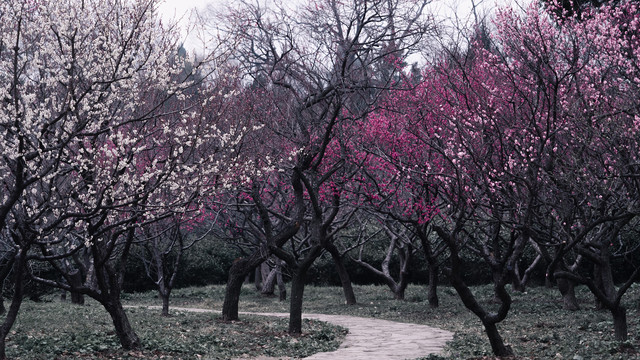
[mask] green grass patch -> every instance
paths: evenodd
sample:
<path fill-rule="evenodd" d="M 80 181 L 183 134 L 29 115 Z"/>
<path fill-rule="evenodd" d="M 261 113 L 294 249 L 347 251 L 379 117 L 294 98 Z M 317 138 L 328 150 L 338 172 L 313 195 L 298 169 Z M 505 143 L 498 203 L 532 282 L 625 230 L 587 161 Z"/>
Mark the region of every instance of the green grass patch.
<path fill-rule="evenodd" d="M 292 337 L 287 334 L 288 320 L 283 318 L 247 316 L 236 322 L 222 322 L 216 314 L 191 313 L 174 311 L 171 317 L 161 317 L 157 311 L 145 309 L 126 309 L 133 327 L 141 339 L 144 348 L 134 351 L 121 350 L 109 316 L 98 303 L 90 302 L 84 306 L 75 306 L 68 303 L 52 302 L 34 303 L 27 300 L 23 305 L 17 322 L 7 339 L 7 356 L 12 359 L 194 359 L 229 359 L 239 357 L 253 358 L 258 356 L 291 357 L 300 358 L 322 351 L 332 351 L 338 347 L 346 333 L 344 329 L 321 322 L 307 320 L 303 321 L 303 334 L 299 337 Z"/>
<path fill-rule="evenodd" d="M 26 301 L 22 309 L 18 321 L 8 338 L 8 356 L 13 359 L 215 359 L 252 358 L 263 356 L 300 358 L 316 352 L 335 350 L 343 338 L 345 330 L 316 321 L 304 321 L 303 336 L 294 338 L 286 334 L 288 319 L 242 315 L 240 321 L 230 323 L 220 322 L 218 314 L 189 313 L 171 310 L 172 317 L 160 317 L 159 311 L 138 308 L 127 310 L 134 328 L 141 338 L 144 348 L 139 351 L 129 352 L 121 350 L 108 315 L 97 303 L 90 301 L 83 307 L 55 301 L 36 303 Z M 635 284 L 623 300 L 628 309 L 629 341 L 622 343 L 614 341 L 612 319 L 609 311 L 594 311 L 593 297 L 585 287 L 577 288 L 577 296 L 582 309 L 574 312 L 564 311 L 558 289 L 529 288 L 526 293 L 512 292 L 513 304 L 507 319 L 498 326 L 503 338 L 514 350 L 518 359 L 640 359 L 640 286 Z M 441 307 L 433 309 L 428 306 L 425 287 L 411 286 L 406 290 L 406 301 L 395 300 L 385 286 L 355 286 L 358 305 L 345 306 L 341 288 L 308 286 L 305 291 L 304 312 L 359 316 L 425 324 L 453 331 L 455 335 L 442 356 L 431 356 L 423 359 L 492 359 L 490 347 L 479 320 L 465 308 L 452 288 L 442 286 L 439 290 Z M 176 289 L 170 306 L 221 310 L 224 295 L 224 286 Z M 288 312 L 289 302 L 279 302 L 277 298 L 261 296 L 252 286 L 244 286 L 240 300 L 240 311 L 255 312 Z M 161 305 L 155 292 L 124 294 L 125 305 Z M 496 308 L 490 285 L 472 288 L 483 306 Z"/>
<path fill-rule="evenodd" d="M 626 295 L 623 302 L 628 308 L 629 341 L 621 344 L 613 339 L 613 327 L 611 314 L 607 311 L 595 311 L 593 297 L 585 287 L 577 287 L 577 296 L 582 309 L 574 312 L 563 310 L 559 290 L 541 287 L 529 288 L 526 293 L 512 292 L 513 304 L 508 316 L 499 326 L 503 339 L 513 348 L 519 359 L 640 359 L 640 321 L 638 312 L 640 305 L 640 286 L 636 283 Z M 431 359 L 468 359 L 491 358 L 491 349 L 480 321 L 464 307 L 454 289 L 444 286 L 439 288 L 440 307 L 435 309 L 429 308 L 425 287 L 408 286 L 405 301 L 394 300 L 386 286 L 354 286 L 359 304 L 351 306 L 345 306 L 341 288 L 308 286 L 305 290 L 304 313 L 342 314 L 424 324 L 453 331 L 456 335 L 446 348 L 444 356 L 438 357 L 432 355 Z M 171 303 L 176 306 L 189 306 L 220 310 L 224 296 L 224 286 L 211 286 L 197 289 L 180 289 Z M 247 284 L 243 289 L 240 301 L 240 311 L 259 312 L 288 312 L 288 302 L 280 302 L 275 298 L 262 296 Z M 497 309 L 497 305 L 492 303 L 493 295 L 491 286 L 479 286 L 472 289 L 484 306 Z M 130 301 L 159 305 L 160 301 L 151 293 L 131 294 Z"/>

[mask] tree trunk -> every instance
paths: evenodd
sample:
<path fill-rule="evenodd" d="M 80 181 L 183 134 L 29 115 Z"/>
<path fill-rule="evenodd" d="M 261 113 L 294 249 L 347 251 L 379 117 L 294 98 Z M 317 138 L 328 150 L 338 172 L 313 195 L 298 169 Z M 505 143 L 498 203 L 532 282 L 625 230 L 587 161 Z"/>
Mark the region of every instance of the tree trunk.
<path fill-rule="evenodd" d="M 406 287 L 398 286 L 393 289 L 394 299 L 397 300 L 404 300 L 405 298 L 405 291 Z"/>
<path fill-rule="evenodd" d="M 79 288 L 83 286 L 83 282 L 81 272 L 78 270 L 74 270 L 69 273 L 69 278 L 71 283 L 69 284 L 72 288 Z M 71 291 L 71 304 L 84 305 L 84 297 L 80 292 Z"/>
<path fill-rule="evenodd" d="M 415 233 L 417 234 L 420 240 L 425 257 L 427 261 L 427 266 L 429 274 L 428 279 L 427 297 L 430 308 L 437 308 L 439 305 L 439 299 L 437 293 L 437 288 L 439 280 L 438 277 L 438 268 L 437 261 L 427 234 L 421 226 L 418 224 L 414 225 L 416 229 Z"/>
<path fill-rule="evenodd" d="M 0 327 L 0 360 L 4 360 L 7 359 L 6 354 L 6 337 L 11 329 L 17 318 L 18 313 L 22 303 L 24 295 L 24 287 L 26 267 L 26 253 L 27 249 L 25 249 L 20 253 L 18 254 L 19 258 L 13 264 L 15 273 L 14 288 L 14 292 L 9 309 Z"/>
<path fill-rule="evenodd" d="M 254 284 L 257 291 L 261 291 L 262 287 L 262 273 L 260 267 L 256 267 L 254 270 Z"/>
<path fill-rule="evenodd" d="M 95 267 L 93 258 L 90 258 L 87 262 L 87 272 L 85 282 L 85 287 L 87 287 L 91 289 L 96 289 L 98 285 L 97 284 L 96 270 Z"/>
<path fill-rule="evenodd" d="M 6 312 L 6 308 L 4 304 L 4 298 L 2 289 L 0 289 L 0 315 L 4 315 Z"/>
<path fill-rule="evenodd" d="M 1 268 L 0 275 L 0 315 L 4 315 L 7 311 L 4 303 L 4 285 L 7 278 L 15 261 L 15 254 L 7 254 L 11 258 L 5 262 Z"/>
<path fill-rule="evenodd" d="M 306 257 L 301 261 L 299 265 L 295 270 L 292 281 L 291 289 L 290 306 L 289 334 L 296 335 L 301 335 L 302 319 L 302 314 L 303 296 L 306 277 L 308 270 L 316 259 L 322 254 L 322 248 L 318 245 L 314 245 L 309 251 Z"/>
<path fill-rule="evenodd" d="M 250 269 L 243 271 L 242 266 L 236 266 L 241 260 L 233 264 L 229 272 L 229 277 L 227 282 L 225 296 L 222 311 L 222 317 L 224 321 L 231 321 L 238 320 L 238 306 L 240 294 L 245 276 L 251 271 Z"/>
<path fill-rule="evenodd" d="M 266 262 L 261 265 L 263 283 L 262 281 L 261 295 L 274 295 L 277 272 L 276 266 L 271 270 Z M 268 270 L 265 277 L 265 266 Z"/>
<path fill-rule="evenodd" d="M 601 265 L 594 265 L 594 281 L 596 286 L 603 292 L 607 299 L 613 300 L 616 296 L 616 290 L 613 278 L 608 247 L 604 245 L 600 255 Z M 594 295 L 595 301 L 596 309 L 601 310 L 605 309 L 605 305 Z"/>
<path fill-rule="evenodd" d="M 445 270 L 452 284 L 466 308 L 473 312 L 482 322 L 491 345 L 494 355 L 499 356 L 514 356 L 513 352 L 511 348 L 505 345 L 503 340 L 498 331 L 496 324 L 506 317 L 511 304 L 511 300 L 508 294 L 504 289 L 501 279 L 493 279 L 499 281 L 495 284 L 494 291 L 501 304 L 500 308 L 497 313 L 492 314 L 488 313 L 476 299 L 473 293 L 464 281 L 461 275 L 461 260 L 459 256 L 456 242 L 454 237 L 444 230 L 436 226 L 434 228 L 440 237 L 446 242 L 450 252 L 449 260 L 450 262 L 450 268 Z"/>
<path fill-rule="evenodd" d="M 525 290 L 525 283 L 523 277 L 521 277 L 519 269 L 518 264 L 516 264 L 513 269 L 512 272 L 512 277 L 511 281 L 513 289 L 518 292 L 523 293 Z"/>
<path fill-rule="evenodd" d="M 575 311 L 580 309 L 578 302 L 575 295 L 575 284 L 573 281 L 563 278 L 557 278 L 557 282 L 560 293 L 561 291 L 563 301 L 564 309 L 572 311 Z"/>
<path fill-rule="evenodd" d="M 111 296 L 107 301 L 102 302 L 102 304 L 110 315 L 112 319 L 117 336 L 123 348 L 127 350 L 137 349 L 141 347 L 141 341 L 131 326 L 125 311 L 119 298 L 115 298 L 115 296 Z"/>
<path fill-rule="evenodd" d="M 285 284 L 282 275 L 282 263 L 280 259 L 277 259 L 276 265 L 277 275 L 276 273 L 276 278 L 279 290 L 279 301 L 285 301 L 286 299 L 286 293 L 287 293 Z"/>
<path fill-rule="evenodd" d="M 618 341 L 624 341 L 628 340 L 628 332 L 626 314 L 626 308 L 620 305 L 619 306 L 611 310 L 613 316 L 614 330 L 614 338 Z"/>
<path fill-rule="evenodd" d="M 168 292 L 163 292 L 159 291 L 159 293 L 162 299 L 162 311 L 161 315 L 166 317 L 169 316 L 170 293 Z"/>
<path fill-rule="evenodd" d="M 249 258 L 239 258 L 234 261 L 229 271 L 229 277 L 227 283 L 224 301 L 222 311 L 222 317 L 224 321 L 231 321 L 238 320 L 238 305 L 241 289 L 246 276 L 265 260 L 263 256 L 263 249 L 258 249 Z"/>
<path fill-rule="evenodd" d="M 357 303 L 351 280 L 349 275 L 344 264 L 343 258 L 341 257 L 339 252 L 333 243 L 328 243 L 325 247 L 331 255 L 337 270 L 341 283 L 345 298 L 346 305 L 354 305 Z"/>
<path fill-rule="evenodd" d="M 506 345 L 505 344 L 499 332 L 495 323 L 491 322 L 486 322 L 482 321 L 487 335 L 489 339 L 494 355 L 501 357 L 509 357 L 514 355 L 513 351 L 510 346 Z"/>
<path fill-rule="evenodd" d="M 301 335 L 302 319 L 302 310 L 306 271 L 296 271 L 292 280 L 290 302 L 290 316 L 288 333 L 294 335 Z"/>
<path fill-rule="evenodd" d="M 428 303 L 431 308 L 437 308 L 439 305 L 439 301 L 437 293 L 438 277 L 438 273 L 437 266 L 430 264 L 428 265 L 429 271 L 429 280 L 427 294 Z"/>

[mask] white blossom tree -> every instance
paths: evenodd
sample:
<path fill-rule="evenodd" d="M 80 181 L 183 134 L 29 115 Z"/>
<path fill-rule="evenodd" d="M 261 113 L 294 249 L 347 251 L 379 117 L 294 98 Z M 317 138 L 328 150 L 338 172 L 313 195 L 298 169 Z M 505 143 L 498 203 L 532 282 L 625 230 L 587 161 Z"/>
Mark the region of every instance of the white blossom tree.
<path fill-rule="evenodd" d="M 0 145 L 0 230 L 15 251 L 13 265 L 16 285 L 11 305 L 0 330 L 0 358 L 4 358 L 4 340 L 19 311 L 25 279 L 30 276 L 40 282 L 93 297 L 102 304 L 112 317 L 121 344 L 126 348 L 137 348 L 141 342 L 130 325 L 119 299 L 124 266 L 136 229 L 175 214 L 189 214 L 199 210 L 193 200 L 214 190 L 220 182 L 220 163 L 226 159 L 221 149 L 234 142 L 235 136 L 222 134 L 216 119 L 203 115 L 190 99 L 197 84 L 188 77 L 181 76 L 185 68 L 176 53 L 179 47 L 175 29 L 163 27 L 155 16 L 156 0 L 121 1 L 117 0 L 41 0 L 0 3 Z M 66 281 L 38 278 L 27 271 L 28 261 L 48 261 Z M 82 252 L 87 255 L 85 265 L 92 272 L 79 287 L 68 277 L 81 265 L 69 260 Z M 203 102 L 216 98 L 226 98 L 229 94 L 204 92 Z M 192 68 L 204 67 L 221 54 L 213 53 Z M 210 74 L 216 67 L 207 65 Z M 171 98 L 173 106 L 165 106 Z"/>

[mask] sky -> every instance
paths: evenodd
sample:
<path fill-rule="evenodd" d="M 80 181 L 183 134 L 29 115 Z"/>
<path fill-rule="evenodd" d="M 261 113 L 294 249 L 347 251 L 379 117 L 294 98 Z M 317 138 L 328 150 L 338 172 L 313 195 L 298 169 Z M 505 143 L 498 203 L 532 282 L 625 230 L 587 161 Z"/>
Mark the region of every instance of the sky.
<path fill-rule="evenodd" d="M 219 0 L 165 0 L 160 2 L 159 10 L 163 17 L 168 18 L 174 17 L 178 18 L 194 8 L 203 8 L 209 3 L 222 2 Z"/>
<path fill-rule="evenodd" d="M 189 14 L 194 9 L 199 10 L 203 10 L 210 4 L 214 6 L 227 4 L 230 0 L 160 0 L 159 12 L 165 20 L 170 20 L 174 19 L 179 20 L 184 28 L 189 22 Z M 432 9 L 442 17 L 454 18 L 454 12 L 460 20 L 468 17 L 471 10 L 473 1 L 480 8 L 490 9 L 495 8 L 501 4 L 509 4 L 519 0 L 434 0 Z M 202 48 L 202 41 L 198 40 L 198 36 L 193 31 L 185 36 L 184 45 L 187 50 L 192 51 L 200 52 L 199 49 Z M 529 0 L 520 0 L 520 2 L 525 2 Z M 289 0 L 292 1 L 300 1 L 298 0 Z"/>

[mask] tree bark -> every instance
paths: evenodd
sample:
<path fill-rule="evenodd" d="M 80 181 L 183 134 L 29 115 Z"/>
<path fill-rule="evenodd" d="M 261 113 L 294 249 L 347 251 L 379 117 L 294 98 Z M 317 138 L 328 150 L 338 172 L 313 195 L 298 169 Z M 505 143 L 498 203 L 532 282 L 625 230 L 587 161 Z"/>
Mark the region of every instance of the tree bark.
<path fill-rule="evenodd" d="M 9 309 L 0 327 L 0 360 L 4 360 L 7 359 L 6 354 L 6 337 L 15 322 L 24 297 L 24 287 L 26 267 L 26 255 L 27 249 L 24 249 L 17 254 L 18 258 L 13 264 L 15 275 L 14 292 Z"/>
<path fill-rule="evenodd" d="M 393 291 L 395 300 L 404 300 L 405 298 L 405 293 L 406 285 L 405 287 L 397 286 Z"/>
<path fill-rule="evenodd" d="M 280 259 L 277 259 L 276 265 L 277 275 L 276 273 L 276 278 L 279 290 L 279 301 L 285 301 L 287 292 L 286 289 L 282 274 L 282 263 Z"/>
<path fill-rule="evenodd" d="M 626 314 L 626 308 L 620 305 L 615 308 L 611 310 L 613 316 L 614 330 L 614 338 L 618 341 L 624 341 L 628 340 L 628 332 Z"/>
<path fill-rule="evenodd" d="M 229 277 L 227 282 L 225 296 L 222 311 L 222 319 L 225 321 L 231 321 L 238 320 L 238 306 L 240 294 L 245 276 L 251 271 L 251 269 L 247 270 L 242 269 L 242 265 L 237 265 L 241 260 L 233 264 L 229 272 Z"/>
<path fill-rule="evenodd" d="M 493 353 L 497 356 L 502 357 L 509 357 L 514 355 L 513 351 L 510 346 L 506 345 L 503 340 L 499 332 L 495 323 L 491 322 L 487 322 L 483 321 L 483 325 L 486 333 L 489 339 Z"/>
<path fill-rule="evenodd" d="M 72 288 L 79 288 L 83 286 L 83 282 L 80 270 L 74 270 L 69 273 L 70 285 Z M 71 291 L 71 304 L 84 305 L 84 296 L 80 293 L 75 291 Z"/>
<path fill-rule="evenodd" d="M 117 336 L 123 348 L 127 350 L 137 349 L 141 347 L 141 341 L 133 329 L 125 312 L 119 297 L 109 296 L 109 300 L 102 302 L 102 303 L 112 319 Z"/>
<path fill-rule="evenodd" d="M 257 249 L 254 253 L 247 258 L 239 258 L 234 261 L 229 271 L 229 277 L 227 282 L 222 311 L 222 317 L 224 321 L 231 321 L 238 320 L 238 305 L 240 294 L 245 277 L 266 259 L 264 254 L 263 256 L 263 249 Z"/>
<path fill-rule="evenodd" d="M 254 267 L 254 284 L 255 288 L 257 291 L 261 291 L 262 287 L 262 273 L 260 267 L 256 267 L 255 269 Z"/>
<path fill-rule="evenodd" d="M 616 290 L 613 278 L 608 247 L 604 244 L 600 254 L 601 264 L 594 264 L 594 281 L 596 286 L 600 289 L 607 299 L 615 299 L 616 295 Z M 605 309 L 606 307 L 595 295 L 594 298 L 596 309 L 601 310 Z"/>
<path fill-rule="evenodd" d="M 437 308 L 439 305 L 439 299 L 437 294 L 438 278 L 438 271 L 437 266 L 430 263 L 429 261 L 428 267 L 429 275 L 429 280 L 427 292 L 427 297 L 430 308 Z"/>
<path fill-rule="evenodd" d="M 4 283 L 12 269 L 15 262 L 15 254 L 12 253 L 8 255 L 9 259 L 5 262 L 3 264 L 0 271 L 0 315 L 4 315 L 7 311 L 4 303 Z"/>
<path fill-rule="evenodd" d="M 166 317 L 169 316 L 170 292 L 159 292 L 162 300 L 162 310 L 161 314 Z"/>
<path fill-rule="evenodd" d="M 308 270 L 316 259 L 322 254 L 322 247 L 319 245 L 315 245 L 309 251 L 306 257 L 301 261 L 299 265 L 295 270 L 292 281 L 291 289 L 290 304 L 289 334 L 296 335 L 300 335 L 302 326 L 302 312 L 303 298 L 306 276 Z"/>
<path fill-rule="evenodd" d="M 525 282 L 521 276 L 520 275 L 518 264 L 516 264 L 512 270 L 511 272 L 512 280 L 511 278 L 512 288 L 516 291 L 523 293 L 525 290 Z"/>
<path fill-rule="evenodd" d="M 429 274 L 428 279 L 427 297 L 430 308 L 437 308 L 439 305 L 439 299 L 437 293 L 437 288 L 439 280 L 438 277 L 438 267 L 435 255 L 430 242 L 428 236 L 420 224 L 415 224 L 414 226 L 416 230 L 415 232 L 418 236 L 420 240 L 425 257 L 427 261 L 427 266 Z"/>
<path fill-rule="evenodd" d="M 261 290 L 261 294 L 270 296 L 274 294 L 276 281 L 277 271 L 276 267 L 271 269 L 265 261 L 260 267 L 262 272 L 262 278 L 263 280 Z M 266 267 L 266 272 L 265 270 Z"/>
<path fill-rule="evenodd" d="M 306 274 L 306 271 L 296 271 L 293 277 L 291 286 L 290 307 L 290 316 L 288 333 L 294 335 L 301 335 L 302 319 L 302 310 L 303 298 Z"/>
<path fill-rule="evenodd" d="M 449 233 L 439 227 L 435 227 L 436 233 L 446 242 L 450 252 L 449 260 L 450 262 L 450 268 L 445 270 L 452 284 L 466 308 L 473 312 L 482 322 L 491 345 L 494 355 L 499 356 L 514 356 L 513 350 L 510 347 L 505 345 L 503 340 L 498 331 L 496 324 L 505 318 L 511 305 L 512 300 L 509 295 L 505 290 L 502 279 L 493 279 L 498 281 L 494 287 L 494 292 L 500 303 L 500 309 L 495 313 L 488 313 L 477 300 L 461 276 L 461 263 L 455 238 Z"/>
<path fill-rule="evenodd" d="M 333 243 L 327 243 L 325 246 L 326 250 L 330 253 L 334 262 L 338 274 L 340 279 L 343 291 L 345 297 L 345 301 L 347 305 L 354 305 L 357 303 L 351 280 L 347 270 L 346 270 L 343 259 L 338 250 Z"/>
<path fill-rule="evenodd" d="M 575 311 L 580 309 L 578 302 L 575 295 L 575 284 L 573 281 L 563 278 L 557 278 L 557 282 L 559 290 L 562 296 L 563 304 L 565 310 Z"/>

